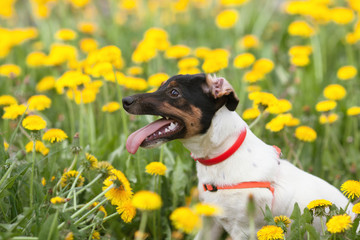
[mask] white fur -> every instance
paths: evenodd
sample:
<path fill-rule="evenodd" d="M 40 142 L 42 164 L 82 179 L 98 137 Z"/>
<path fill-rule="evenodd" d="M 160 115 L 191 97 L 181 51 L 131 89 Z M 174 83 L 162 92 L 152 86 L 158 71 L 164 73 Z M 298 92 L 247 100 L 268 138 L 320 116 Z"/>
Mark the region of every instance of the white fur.
<path fill-rule="evenodd" d="M 283 215 L 290 216 L 294 205 L 297 201 L 301 209 L 305 208 L 310 201 L 320 199 L 326 199 L 340 207 L 344 208 L 348 202 L 339 190 L 323 180 L 299 169 L 287 161 L 279 159 L 278 154 L 272 146 L 266 144 L 254 135 L 246 124 L 236 112 L 230 111 L 224 105 L 215 115 L 209 129 L 205 134 L 182 140 L 185 147 L 189 149 L 196 158 L 211 158 L 219 155 L 228 149 L 236 140 L 243 128 L 247 128 L 247 135 L 242 145 L 230 158 L 216 165 L 208 166 L 197 163 L 197 172 L 199 183 L 200 200 L 204 202 L 214 204 L 222 208 L 223 214 L 216 219 L 231 236 L 233 240 L 240 239 L 247 239 L 249 235 L 249 230 L 247 214 L 247 203 L 250 193 L 254 196 L 256 207 L 256 232 L 265 224 L 261 209 L 265 209 L 266 204 L 270 207 L 274 216 Z M 204 191 L 202 184 L 231 185 L 251 181 L 269 181 L 275 189 L 274 197 L 269 189 L 261 188 L 226 190 L 219 190 L 215 192 Z M 316 229 L 321 230 L 319 223 L 315 221 Z"/>

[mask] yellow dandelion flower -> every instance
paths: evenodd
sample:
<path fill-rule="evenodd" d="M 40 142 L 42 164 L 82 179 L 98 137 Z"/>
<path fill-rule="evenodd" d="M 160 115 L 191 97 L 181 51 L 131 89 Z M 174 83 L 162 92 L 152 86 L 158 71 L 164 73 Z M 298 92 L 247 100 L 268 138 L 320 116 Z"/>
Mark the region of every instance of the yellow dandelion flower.
<path fill-rule="evenodd" d="M 105 178 L 106 178 L 112 175 L 112 171 L 114 168 L 109 162 L 103 161 L 99 161 L 97 165 L 99 172 L 105 176 Z"/>
<path fill-rule="evenodd" d="M 119 214 L 121 214 L 121 216 L 122 220 L 126 223 L 130 223 L 135 216 L 136 214 L 136 209 L 133 205 L 131 200 L 127 200 L 127 201 L 122 202 L 118 205 L 116 209 Z"/>
<path fill-rule="evenodd" d="M 332 202 L 328 201 L 329 200 L 320 199 L 318 200 L 314 200 L 310 202 L 307 206 L 308 209 L 313 210 L 311 209 L 322 208 L 332 206 Z"/>
<path fill-rule="evenodd" d="M 70 29 L 62 29 L 58 30 L 55 34 L 55 38 L 59 40 L 67 41 L 69 40 L 73 40 L 77 37 L 77 33 L 74 31 Z"/>
<path fill-rule="evenodd" d="M 134 51 L 133 50 L 132 57 L 132 61 L 136 63 L 148 62 L 152 59 L 157 56 L 157 50 L 152 42 L 146 41 L 144 40 L 139 43 Z"/>
<path fill-rule="evenodd" d="M 244 37 L 240 39 L 239 43 L 242 48 L 248 49 L 253 48 L 257 48 L 259 45 L 259 39 L 254 35 L 248 35 L 244 36 Z"/>
<path fill-rule="evenodd" d="M 346 91 L 344 87 L 338 84 L 331 84 L 324 88 L 323 94 L 327 99 L 332 100 L 339 100 L 343 99 L 346 95 Z"/>
<path fill-rule="evenodd" d="M 333 216 L 326 224 L 327 230 L 332 234 L 344 232 L 349 229 L 351 228 L 352 224 L 351 218 L 349 215 L 345 214 L 341 215 Z"/>
<path fill-rule="evenodd" d="M 239 17 L 239 15 L 237 11 L 233 9 L 227 9 L 229 10 L 224 10 L 217 15 L 216 18 L 216 25 L 220 28 L 224 29 L 231 28 L 235 25 Z"/>
<path fill-rule="evenodd" d="M 80 40 L 79 44 L 81 51 L 85 53 L 89 53 L 95 51 L 98 47 L 98 43 L 95 39 L 91 38 L 84 38 Z"/>
<path fill-rule="evenodd" d="M 63 240 L 74 240 L 74 234 L 71 232 L 69 232 L 65 237 L 65 239 Z"/>
<path fill-rule="evenodd" d="M 199 64 L 199 60 L 197 58 L 193 57 L 186 57 L 188 58 L 181 59 L 178 63 L 178 68 L 181 69 L 187 69 L 197 67 Z"/>
<path fill-rule="evenodd" d="M 244 53 L 236 56 L 233 63 L 235 67 L 241 69 L 246 68 L 252 65 L 255 61 L 255 56 L 253 54 L 249 53 Z"/>
<path fill-rule="evenodd" d="M 352 210 L 352 212 L 356 214 L 360 214 L 360 203 L 356 203 L 353 207 Z"/>
<path fill-rule="evenodd" d="M 36 152 L 40 152 L 42 155 L 46 156 L 49 152 L 49 148 L 46 147 L 43 142 L 37 140 L 35 144 L 35 150 Z M 33 141 L 31 141 L 25 145 L 26 152 L 32 152 L 33 150 Z"/>
<path fill-rule="evenodd" d="M 147 89 L 148 85 L 145 79 L 141 78 L 128 76 L 128 77 L 125 78 L 125 81 L 124 86 L 129 89 L 137 90 L 138 91 L 142 91 L 146 89 Z"/>
<path fill-rule="evenodd" d="M 312 142 L 317 138 L 317 134 L 314 129 L 311 128 L 307 126 L 300 126 L 296 128 L 295 133 L 295 137 L 302 141 L 308 142 Z"/>
<path fill-rule="evenodd" d="M 69 137 L 67 135 L 63 130 L 59 129 L 51 128 L 53 129 L 48 129 L 44 134 L 42 138 L 44 140 L 51 142 L 51 143 L 56 142 L 61 142 L 67 138 Z"/>
<path fill-rule="evenodd" d="M 35 115 L 31 115 L 24 118 L 22 122 L 22 126 L 26 129 L 31 130 L 40 130 L 45 128 L 46 126 L 46 121 L 42 118 L 39 116 Z"/>
<path fill-rule="evenodd" d="M 331 20 L 335 22 L 336 24 L 343 25 L 347 24 L 353 21 L 354 17 L 355 17 L 354 13 L 351 9 L 342 7 L 337 7 L 332 9 L 331 10 Z"/>
<path fill-rule="evenodd" d="M 31 52 L 31 53 L 27 55 L 26 60 L 26 64 L 30 67 L 37 67 L 41 66 L 45 64 L 46 58 L 47 57 L 45 53 L 36 51 L 37 52 Z"/>
<path fill-rule="evenodd" d="M 72 171 L 65 172 L 62 176 L 60 180 L 60 184 L 62 188 L 70 188 L 73 183 L 79 174 L 79 172 L 75 170 L 70 170 Z M 85 181 L 84 176 L 83 178 L 80 174 L 76 183 L 76 187 L 82 187 Z"/>
<path fill-rule="evenodd" d="M 264 75 L 262 73 L 252 70 L 245 72 L 245 74 L 243 76 L 243 81 L 246 82 L 251 83 L 255 83 L 260 80 L 263 80 L 264 79 Z"/>
<path fill-rule="evenodd" d="M 12 97 L 14 96 L 8 95 L 1 95 L 0 98 L 0 106 L 7 106 L 15 104 L 17 104 L 17 102 L 16 98 Z"/>
<path fill-rule="evenodd" d="M 127 70 L 127 74 L 132 76 L 136 76 L 142 74 L 143 72 L 143 68 L 139 66 L 131 66 L 133 67 L 129 67 Z"/>
<path fill-rule="evenodd" d="M 183 75 L 190 74 L 197 74 L 202 72 L 197 68 L 193 67 L 195 68 L 190 68 L 180 69 L 178 73 L 179 74 Z"/>
<path fill-rule="evenodd" d="M 260 110 L 256 107 L 251 108 L 245 109 L 242 115 L 242 117 L 244 120 L 248 120 L 257 118 L 260 114 Z"/>
<path fill-rule="evenodd" d="M 100 233 L 98 231 L 94 231 L 92 234 L 91 240 L 92 239 L 100 240 L 101 238 L 100 237 Z"/>
<path fill-rule="evenodd" d="M 117 206 L 116 210 L 120 215 L 121 213 L 121 218 L 125 223 L 129 223 L 132 221 L 136 214 L 136 208 L 132 205 L 131 200 L 127 200 L 127 201 L 122 202 Z"/>
<path fill-rule="evenodd" d="M 9 147 L 9 145 L 5 140 L 4 142 L 4 150 L 7 151 Z"/>
<path fill-rule="evenodd" d="M 213 73 L 218 72 L 218 71 L 227 67 L 228 67 L 228 61 L 229 55 L 230 55 L 228 51 L 224 49 L 217 49 L 213 50 L 206 55 L 202 68 L 203 69 L 205 73 Z"/>
<path fill-rule="evenodd" d="M 132 199 L 132 205 L 136 208 L 143 211 L 151 210 L 155 210 L 159 209 L 162 205 L 162 201 L 160 196 L 156 193 L 144 190 L 143 190 L 136 193 L 135 194 Z"/>
<path fill-rule="evenodd" d="M 337 72 L 337 77 L 341 80 L 348 80 L 354 78 L 357 74 L 357 70 L 354 66 L 348 65 L 349 66 L 344 66 L 340 68 Z"/>
<path fill-rule="evenodd" d="M 259 92 L 263 89 L 260 88 L 262 87 L 258 85 L 251 85 L 247 87 L 246 90 L 246 91 L 250 93 L 253 92 Z"/>
<path fill-rule="evenodd" d="M 113 102 L 115 101 L 111 102 L 110 102 L 103 106 L 102 107 L 102 112 L 109 112 L 111 113 L 116 111 L 120 109 L 121 107 L 119 103 L 117 102 Z"/>
<path fill-rule="evenodd" d="M 166 169 L 167 169 L 165 165 L 163 163 L 159 162 L 153 162 L 149 163 L 146 167 L 146 172 L 152 175 L 163 175 L 161 176 L 165 175 Z"/>
<path fill-rule="evenodd" d="M 277 103 L 278 100 L 273 94 L 265 92 L 250 92 L 248 96 L 250 100 L 252 100 L 253 101 L 255 105 L 260 105 L 266 108 L 272 105 Z"/>
<path fill-rule="evenodd" d="M 275 104 L 270 105 L 266 110 L 271 113 L 274 114 L 278 114 L 287 112 L 291 110 L 292 109 L 292 105 L 290 101 L 285 99 L 280 99 L 277 101 L 273 103 Z"/>
<path fill-rule="evenodd" d="M 168 75 L 165 73 L 158 73 L 151 75 L 148 80 L 148 84 L 151 86 L 155 87 L 159 87 L 163 82 L 169 79 L 169 75 Z"/>
<path fill-rule="evenodd" d="M 265 75 L 266 74 L 272 71 L 274 67 L 274 62 L 269 59 L 264 58 L 256 60 L 253 66 L 253 71 L 255 71 Z"/>
<path fill-rule="evenodd" d="M 36 87 L 36 91 L 40 92 L 44 92 L 53 89 L 55 86 L 56 79 L 52 76 L 45 76 L 37 83 Z"/>
<path fill-rule="evenodd" d="M 211 204 L 203 203 L 198 203 L 194 206 L 195 212 L 196 214 L 206 216 L 219 216 L 217 215 L 221 214 L 221 209 L 217 206 Z"/>
<path fill-rule="evenodd" d="M 291 56 L 309 56 L 312 52 L 312 47 L 310 46 L 303 46 L 298 45 L 291 47 L 289 50 L 288 54 Z"/>
<path fill-rule="evenodd" d="M 178 59 L 189 55 L 191 51 L 191 50 L 188 46 L 182 45 L 175 45 L 166 49 L 165 53 L 165 57 L 171 59 Z"/>
<path fill-rule="evenodd" d="M 50 98 L 44 95 L 34 95 L 28 99 L 28 106 L 29 110 L 33 110 L 42 111 L 48 108 L 50 108 L 52 102 Z"/>
<path fill-rule="evenodd" d="M 110 172 L 113 174 L 103 181 L 103 190 L 105 190 L 109 187 L 114 184 L 115 186 L 108 191 L 105 195 L 105 197 L 109 200 L 110 200 L 112 205 L 120 205 L 122 201 L 124 201 L 129 200 L 132 196 L 133 195 L 131 187 L 129 182 L 125 175 L 119 170 L 115 169 L 114 169 Z"/>
<path fill-rule="evenodd" d="M 97 55 L 97 59 L 102 62 L 108 62 L 112 64 L 115 68 L 120 69 L 122 68 L 124 64 L 124 60 L 122 58 L 122 54 L 120 48 L 119 48 L 116 46 L 112 45 L 108 45 L 99 49 L 96 55 Z"/>
<path fill-rule="evenodd" d="M 280 114 L 274 118 L 269 122 L 267 123 L 265 127 L 269 130 L 273 132 L 277 132 L 282 130 L 292 118 L 291 114 Z"/>
<path fill-rule="evenodd" d="M 329 111 L 333 109 L 337 106 L 337 103 L 335 101 L 331 100 L 326 100 L 324 101 L 318 102 L 315 107 L 316 109 L 316 111 L 321 112 L 325 112 Z"/>
<path fill-rule="evenodd" d="M 5 65 L 0 65 L 0 76 L 6 76 L 10 78 L 16 77 L 20 75 L 21 73 L 21 68 L 18 66 L 14 64 L 3 64 Z"/>
<path fill-rule="evenodd" d="M 16 104 L 12 104 L 12 105 L 3 108 L 4 112 L 3 116 L 1 117 L 4 119 L 15 119 L 19 116 L 23 115 L 25 112 L 27 108 L 26 106 L 22 104 L 20 105 Z"/>
<path fill-rule="evenodd" d="M 329 124 L 333 123 L 338 120 L 339 117 L 338 114 L 334 113 L 329 113 L 331 114 L 322 114 L 319 118 L 320 125 L 321 124 Z"/>
<path fill-rule="evenodd" d="M 172 212 L 170 216 L 170 219 L 175 227 L 177 229 L 189 234 L 197 230 L 201 227 L 201 218 L 194 211 L 187 207 L 179 207 Z"/>
<path fill-rule="evenodd" d="M 352 106 L 354 107 L 350 107 L 348 110 L 347 108 L 347 115 L 351 116 L 355 116 L 360 114 L 360 107 L 358 106 Z"/>
<path fill-rule="evenodd" d="M 195 55 L 197 58 L 204 59 L 211 51 L 212 50 L 206 47 L 199 47 L 195 49 Z"/>
<path fill-rule="evenodd" d="M 43 177 L 42 176 L 41 183 L 44 187 L 46 184 L 46 179 Z"/>
<path fill-rule="evenodd" d="M 310 58 L 308 56 L 304 55 L 298 55 L 294 56 L 291 56 L 290 61 L 291 64 L 296 66 L 298 67 L 302 67 L 307 66 L 310 62 Z"/>
<path fill-rule="evenodd" d="M 345 182 L 341 185 L 341 186 L 340 190 L 342 191 L 344 195 L 350 199 L 360 198 L 360 182 L 358 181 L 353 180 L 349 180 Z"/>
<path fill-rule="evenodd" d="M 221 4 L 225 6 L 240 6 L 248 2 L 250 0 L 221 0 L 220 3 Z"/>
<path fill-rule="evenodd" d="M 87 34 L 94 34 L 97 29 L 97 25 L 95 23 L 89 22 L 80 22 L 79 24 L 78 22 L 77 29 L 81 32 Z"/>
<path fill-rule="evenodd" d="M 276 223 L 283 223 L 286 227 L 290 227 L 289 226 L 291 222 L 291 221 L 287 216 L 281 215 L 279 216 L 274 217 L 275 224 Z"/>
<path fill-rule="evenodd" d="M 284 233 L 283 229 L 277 226 L 270 225 L 262 227 L 257 233 L 257 236 L 259 240 L 277 240 L 284 239 Z"/>
<path fill-rule="evenodd" d="M 295 21 L 291 23 L 288 28 L 288 32 L 290 35 L 303 37 L 306 38 L 310 37 L 310 36 L 314 35 L 315 31 L 313 27 L 310 26 L 307 22 L 303 21 Z"/>
<path fill-rule="evenodd" d="M 98 167 L 98 160 L 94 155 L 87 153 L 85 153 L 86 160 L 88 161 L 89 165 L 90 168 L 93 169 Z"/>
<path fill-rule="evenodd" d="M 168 34 L 165 30 L 161 28 L 157 28 L 153 27 L 154 28 L 150 28 L 145 32 L 144 37 L 144 39 L 152 44 L 154 48 L 160 51 L 163 51 L 167 49 L 170 45 L 170 43 L 168 39 Z"/>
<path fill-rule="evenodd" d="M 356 11 L 360 11 L 360 2 L 357 0 L 349 0 L 347 1 L 350 7 Z"/>
<path fill-rule="evenodd" d="M 50 199 L 50 201 L 51 203 L 55 205 L 55 204 L 59 204 L 67 202 L 67 199 L 57 196 Z"/>

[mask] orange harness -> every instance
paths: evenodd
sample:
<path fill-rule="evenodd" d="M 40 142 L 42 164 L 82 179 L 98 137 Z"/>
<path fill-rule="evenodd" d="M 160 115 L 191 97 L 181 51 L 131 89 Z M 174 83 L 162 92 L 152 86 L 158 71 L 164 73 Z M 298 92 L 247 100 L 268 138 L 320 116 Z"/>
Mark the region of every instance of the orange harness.
<path fill-rule="evenodd" d="M 239 189 L 258 188 L 265 188 L 269 189 L 272 193 L 273 197 L 274 195 L 274 191 L 275 191 L 274 187 L 272 187 L 270 182 L 241 182 L 241 183 L 234 185 L 217 186 L 210 184 L 203 184 L 204 190 L 204 191 L 215 192 L 219 190 L 232 189 Z"/>
<path fill-rule="evenodd" d="M 270 182 L 260 182 L 252 181 L 250 182 L 242 182 L 234 185 L 230 185 L 218 186 L 211 184 L 203 184 L 204 191 L 215 192 L 219 190 L 234 189 L 238 189 L 259 188 L 266 188 L 270 190 L 273 196 L 274 196 L 274 192 L 275 190 L 273 186 L 272 187 Z M 246 131 L 246 127 L 240 134 L 238 138 L 234 144 L 225 152 L 222 154 L 212 159 L 194 158 L 194 160 L 204 165 L 209 166 L 217 164 L 225 160 L 238 150 L 244 141 L 245 140 L 247 129 Z M 273 146 L 279 157 L 281 156 L 281 149 L 274 145 L 275 146 Z"/>

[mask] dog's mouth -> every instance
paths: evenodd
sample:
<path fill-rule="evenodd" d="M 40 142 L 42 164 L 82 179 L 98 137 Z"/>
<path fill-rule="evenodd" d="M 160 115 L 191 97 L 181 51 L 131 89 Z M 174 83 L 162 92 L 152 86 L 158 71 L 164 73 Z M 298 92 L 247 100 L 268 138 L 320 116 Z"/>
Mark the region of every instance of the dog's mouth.
<path fill-rule="evenodd" d="M 157 120 L 138 130 L 131 134 L 128 138 L 126 143 L 126 147 L 129 153 L 135 154 L 139 147 L 149 148 L 154 147 L 168 141 L 175 139 L 182 129 L 184 129 L 184 125 L 181 121 L 177 120 L 167 117 L 163 117 L 162 119 Z"/>

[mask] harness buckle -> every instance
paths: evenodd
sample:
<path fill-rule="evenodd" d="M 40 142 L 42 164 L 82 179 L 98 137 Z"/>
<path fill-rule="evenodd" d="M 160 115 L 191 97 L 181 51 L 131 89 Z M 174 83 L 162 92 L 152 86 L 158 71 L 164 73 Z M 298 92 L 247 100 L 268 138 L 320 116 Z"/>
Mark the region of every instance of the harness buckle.
<path fill-rule="evenodd" d="M 215 185 L 211 184 L 205 184 L 203 185 L 204 187 L 205 192 L 206 191 L 213 192 L 217 192 L 218 190 L 218 189 Z"/>

